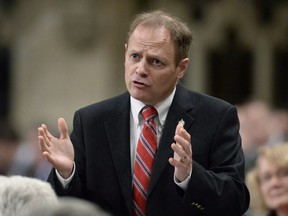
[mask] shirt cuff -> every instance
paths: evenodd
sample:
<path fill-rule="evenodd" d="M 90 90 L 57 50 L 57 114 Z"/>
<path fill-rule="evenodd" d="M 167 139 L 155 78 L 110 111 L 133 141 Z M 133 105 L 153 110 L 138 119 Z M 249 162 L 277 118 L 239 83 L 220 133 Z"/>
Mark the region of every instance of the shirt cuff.
<path fill-rule="evenodd" d="M 174 180 L 175 184 L 179 186 L 179 187 L 185 191 L 186 191 L 187 188 L 190 180 L 191 179 L 192 171 L 191 171 L 187 178 L 181 182 L 179 182 L 179 181 L 174 174 Z"/>
<path fill-rule="evenodd" d="M 69 186 L 70 182 L 71 182 L 73 177 L 75 173 L 75 162 L 73 162 L 73 168 L 71 176 L 66 179 L 63 178 L 58 171 L 58 170 L 55 169 L 56 175 L 61 184 L 63 188 L 64 189 L 66 190 Z"/>

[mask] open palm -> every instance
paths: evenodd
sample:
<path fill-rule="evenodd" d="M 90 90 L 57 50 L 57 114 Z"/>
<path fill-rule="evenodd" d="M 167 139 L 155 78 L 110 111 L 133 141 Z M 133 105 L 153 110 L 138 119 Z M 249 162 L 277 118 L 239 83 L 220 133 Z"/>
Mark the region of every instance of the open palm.
<path fill-rule="evenodd" d="M 68 128 L 66 123 L 63 118 L 58 118 L 58 126 L 60 134 L 60 138 L 54 137 L 48 130 L 47 126 L 43 123 L 38 129 L 38 137 L 42 153 L 55 169 L 57 169 L 63 178 L 67 178 L 71 175 L 73 168 L 74 155 L 74 151 L 73 146 L 68 133 Z"/>

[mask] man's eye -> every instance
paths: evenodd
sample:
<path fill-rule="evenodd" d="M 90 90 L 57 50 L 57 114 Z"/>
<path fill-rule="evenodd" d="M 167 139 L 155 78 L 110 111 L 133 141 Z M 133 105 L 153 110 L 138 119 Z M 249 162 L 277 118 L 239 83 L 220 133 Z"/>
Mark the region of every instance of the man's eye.
<path fill-rule="evenodd" d="M 153 59 L 153 61 L 152 61 L 154 65 L 158 66 L 162 66 L 163 65 L 161 61 L 157 59 Z"/>
<path fill-rule="evenodd" d="M 137 54 L 131 54 L 131 58 L 134 60 L 135 60 L 139 59 L 139 55 Z"/>

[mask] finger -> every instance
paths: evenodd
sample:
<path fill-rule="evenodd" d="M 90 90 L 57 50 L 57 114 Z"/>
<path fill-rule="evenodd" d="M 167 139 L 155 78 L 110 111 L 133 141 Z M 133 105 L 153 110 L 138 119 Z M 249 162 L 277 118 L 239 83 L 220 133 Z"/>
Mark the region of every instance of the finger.
<path fill-rule="evenodd" d="M 41 137 L 39 136 L 43 137 L 44 136 L 44 132 L 42 127 L 38 127 L 38 137 Z"/>
<path fill-rule="evenodd" d="M 175 133 L 175 137 L 174 138 L 177 144 L 183 145 L 184 144 L 182 143 L 186 141 L 184 140 L 188 138 L 189 141 L 189 136 L 190 136 L 186 131 L 184 128 L 184 123 L 183 123 L 184 121 L 182 120 L 180 121 L 179 122 L 176 127 Z"/>
<path fill-rule="evenodd" d="M 181 129 L 180 127 L 180 136 L 184 138 L 186 140 L 190 142 L 191 137 L 189 133 L 182 127 Z"/>
<path fill-rule="evenodd" d="M 178 168 L 181 167 L 183 167 L 183 165 L 180 161 L 173 158 L 169 158 L 169 160 L 168 160 L 171 165 Z"/>
<path fill-rule="evenodd" d="M 42 135 L 45 139 L 52 138 L 47 136 L 50 136 L 48 134 L 48 130 L 46 125 L 44 124 L 43 123 L 39 129 L 41 133 L 42 131 Z"/>
<path fill-rule="evenodd" d="M 47 126 L 44 124 L 42 124 L 41 127 L 43 131 L 43 135 L 44 141 L 46 146 L 49 146 L 52 139 L 56 139 L 55 138 L 48 130 Z"/>
<path fill-rule="evenodd" d="M 60 134 L 60 139 L 65 139 L 69 138 L 68 129 L 68 127 L 66 121 L 65 122 L 64 118 L 59 118 L 58 121 L 58 126 Z"/>
<path fill-rule="evenodd" d="M 183 129 L 183 124 L 182 123 L 178 123 L 176 127 L 175 134 L 176 135 L 180 135 L 181 134 L 180 130 L 181 130 L 182 127 Z"/>
<path fill-rule="evenodd" d="M 44 125 L 44 130 L 46 137 L 46 138 L 48 141 L 48 142 L 52 140 L 52 139 L 56 139 L 57 138 L 53 136 L 49 131 L 46 125 Z"/>
<path fill-rule="evenodd" d="M 174 159 L 178 160 L 182 160 L 180 159 L 183 158 L 187 157 L 187 155 L 185 151 L 184 151 L 182 146 L 181 145 L 177 143 L 173 143 L 171 146 L 171 147 L 175 154 L 174 155 Z"/>
<path fill-rule="evenodd" d="M 46 151 L 45 151 L 43 152 L 42 153 L 42 154 L 50 164 L 52 164 L 53 167 L 53 161 L 50 153 Z"/>
<path fill-rule="evenodd" d="M 174 138 L 177 143 L 181 145 L 188 156 L 192 156 L 192 154 L 191 139 L 190 141 L 191 137 L 190 134 L 183 128 L 181 128 L 180 131 L 180 135 L 176 135 L 175 138 Z"/>
<path fill-rule="evenodd" d="M 46 127 L 43 126 L 45 125 L 40 125 L 42 126 L 38 128 L 38 135 L 39 143 L 43 145 L 48 145 L 49 141 L 49 140 L 48 138 L 45 129 L 46 131 Z"/>
<path fill-rule="evenodd" d="M 174 158 L 170 157 L 172 158 L 168 158 L 170 159 L 168 160 L 171 165 L 178 168 L 189 168 L 191 166 L 191 162 L 188 160 L 184 161 L 183 159 L 178 160 Z"/>
<path fill-rule="evenodd" d="M 40 145 L 40 150 L 44 156 L 44 152 L 49 152 L 49 149 L 45 142 L 43 137 L 41 136 L 39 136 L 38 138 L 39 140 L 39 145 L 40 143 L 39 147 Z"/>
<path fill-rule="evenodd" d="M 39 141 L 40 147 L 41 152 L 43 152 L 47 150 L 47 148 L 45 144 L 44 138 L 43 137 L 39 137 Z"/>
<path fill-rule="evenodd" d="M 187 155 L 191 155 L 191 147 L 190 147 L 191 145 L 189 141 L 180 136 L 176 135 L 174 138 L 176 142 L 176 144 L 180 145 L 184 151 Z"/>

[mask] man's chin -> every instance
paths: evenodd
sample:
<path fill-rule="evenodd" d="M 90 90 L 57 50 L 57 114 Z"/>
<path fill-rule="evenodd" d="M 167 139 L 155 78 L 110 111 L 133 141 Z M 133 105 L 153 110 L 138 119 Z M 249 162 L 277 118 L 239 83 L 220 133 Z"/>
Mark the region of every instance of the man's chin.
<path fill-rule="evenodd" d="M 146 98 L 138 94 L 132 94 L 130 93 L 131 96 L 135 99 L 140 101 L 144 103 L 144 101 L 147 101 L 144 99 Z"/>
<path fill-rule="evenodd" d="M 143 101 L 141 100 L 145 99 L 146 92 L 141 89 L 137 88 L 133 87 L 135 88 L 131 88 L 129 92 L 132 97 L 138 100 L 139 100 Z"/>
<path fill-rule="evenodd" d="M 142 94 L 136 94 L 132 92 L 130 92 L 130 95 L 135 99 L 142 102 L 143 103 L 149 105 L 151 105 L 148 98 L 144 95 Z"/>

